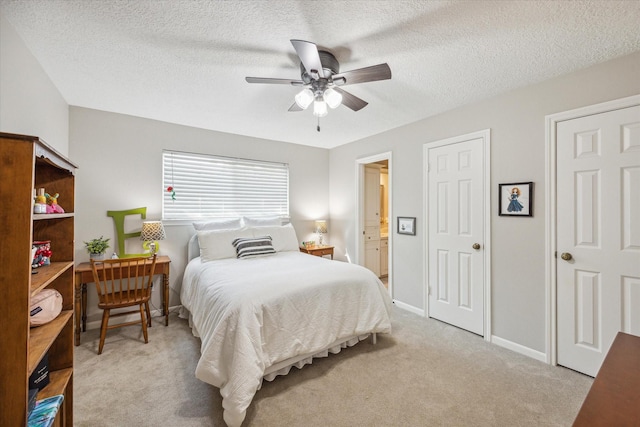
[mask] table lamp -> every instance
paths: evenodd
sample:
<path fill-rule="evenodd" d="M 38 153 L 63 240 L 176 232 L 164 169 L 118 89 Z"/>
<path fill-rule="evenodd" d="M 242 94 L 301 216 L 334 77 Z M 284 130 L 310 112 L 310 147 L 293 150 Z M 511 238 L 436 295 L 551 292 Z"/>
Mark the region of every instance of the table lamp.
<path fill-rule="evenodd" d="M 149 250 L 151 255 L 156 254 L 159 250 L 160 244 L 159 246 L 158 240 L 162 240 L 166 238 L 165 230 L 161 221 L 143 221 L 140 239 L 145 242 L 143 244 L 143 248 Z"/>
<path fill-rule="evenodd" d="M 315 223 L 315 231 L 318 235 L 318 243 L 319 245 L 323 245 L 323 234 L 327 233 L 327 224 L 326 220 L 316 220 Z"/>

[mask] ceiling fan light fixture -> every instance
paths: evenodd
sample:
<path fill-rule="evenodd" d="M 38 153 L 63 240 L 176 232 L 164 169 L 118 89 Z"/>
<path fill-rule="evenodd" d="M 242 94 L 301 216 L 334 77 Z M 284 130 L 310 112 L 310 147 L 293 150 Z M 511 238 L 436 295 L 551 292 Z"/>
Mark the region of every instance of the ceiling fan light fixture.
<path fill-rule="evenodd" d="M 314 101 L 314 109 L 313 114 L 318 117 L 322 117 L 326 116 L 328 111 L 327 108 L 327 103 L 322 99 L 324 98 L 320 97 Z"/>
<path fill-rule="evenodd" d="M 340 65 L 335 55 L 329 51 L 319 48 L 315 43 L 297 39 L 290 39 L 291 43 L 300 61 L 300 80 L 279 78 L 245 77 L 247 83 L 275 84 L 299 87 L 300 92 L 295 95 L 295 102 L 289 107 L 288 111 L 293 112 L 304 111 L 314 102 L 313 115 L 319 118 L 326 116 L 329 108 L 336 109 L 340 104 L 357 113 L 369 103 L 347 91 L 342 89 L 342 86 L 391 79 L 391 70 L 388 64 L 384 63 L 347 71 L 340 71 Z M 321 131 L 318 124 L 317 130 Z"/>
<path fill-rule="evenodd" d="M 308 88 L 305 88 L 295 96 L 295 101 L 298 106 L 303 109 L 306 109 L 314 100 L 314 95 L 312 91 Z"/>
<path fill-rule="evenodd" d="M 330 108 L 334 109 L 338 107 L 342 102 L 342 95 L 338 92 L 331 88 L 327 88 L 324 92 L 323 96 L 326 103 Z"/>

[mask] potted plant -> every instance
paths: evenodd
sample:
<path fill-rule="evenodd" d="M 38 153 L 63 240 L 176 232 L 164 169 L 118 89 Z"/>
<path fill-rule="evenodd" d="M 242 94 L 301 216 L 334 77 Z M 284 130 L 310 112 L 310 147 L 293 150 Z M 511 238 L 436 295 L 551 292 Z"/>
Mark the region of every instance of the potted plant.
<path fill-rule="evenodd" d="M 87 242 L 87 241 L 84 242 L 87 249 L 90 255 L 90 259 L 104 259 L 104 255 L 109 245 L 108 243 L 110 239 L 108 238 L 104 239 L 101 235 L 100 238 L 93 239 Z"/>

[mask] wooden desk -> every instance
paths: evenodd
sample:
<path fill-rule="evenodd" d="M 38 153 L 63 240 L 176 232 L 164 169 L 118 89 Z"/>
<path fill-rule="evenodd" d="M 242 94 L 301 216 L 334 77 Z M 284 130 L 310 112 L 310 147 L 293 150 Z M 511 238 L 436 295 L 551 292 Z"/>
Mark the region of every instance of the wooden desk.
<path fill-rule="evenodd" d="M 306 253 L 317 256 L 321 256 L 330 255 L 332 260 L 333 258 L 334 250 L 334 246 L 324 245 L 318 245 L 310 247 L 300 247 L 300 251 Z"/>
<path fill-rule="evenodd" d="M 75 344 L 77 347 L 80 343 L 80 332 L 86 330 L 87 287 L 87 283 L 93 283 L 93 275 L 90 262 L 84 262 L 75 267 L 74 295 L 75 329 Z M 168 322 L 169 284 L 170 258 L 167 256 L 157 256 L 154 275 L 163 275 L 162 288 L 162 315 L 165 316 L 165 326 L 168 326 Z M 151 319 L 148 318 L 149 326 L 151 326 Z"/>
<path fill-rule="evenodd" d="M 616 337 L 608 353 L 574 422 L 573 427 L 591 426 L 640 426 L 640 337 L 619 332 Z"/>

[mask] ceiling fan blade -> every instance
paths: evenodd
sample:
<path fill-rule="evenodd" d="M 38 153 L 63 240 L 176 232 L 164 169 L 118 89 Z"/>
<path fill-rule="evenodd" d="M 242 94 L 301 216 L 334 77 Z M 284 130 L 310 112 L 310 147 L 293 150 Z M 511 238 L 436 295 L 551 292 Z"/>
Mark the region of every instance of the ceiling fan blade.
<path fill-rule="evenodd" d="M 322 65 L 316 44 L 301 40 L 291 40 L 291 42 L 307 72 L 312 78 L 316 79 L 319 77 L 324 79 L 324 74 Z"/>
<path fill-rule="evenodd" d="M 358 111 L 368 105 L 368 103 L 352 94 L 341 89 L 337 87 L 333 87 L 334 90 L 338 92 L 342 95 L 342 104 L 347 107 L 354 111 Z"/>
<path fill-rule="evenodd" d="M 303 110 L 295 101 L 288 110 L 290 112 L 303 111 Z"/>
<path fill-rule="evenodd" d="M 333 80 L 336 85 L 344 85 L 391 79 L 391 71 L 387 63 L 386 63 L 376 65 L 359 69 L 344 72 L 333 75 Z"/>
<path fill-rule="evenodd" d="M 273 78 L 246 77 L 245 77 L 245 80 L 249 83 L 253 83 L 276 84 L 283 84 L 295 86 L 300 86 L 304 85 L 304 82 L 300 80 L 283 79 Z"/>

